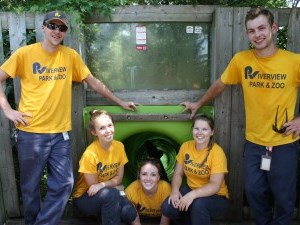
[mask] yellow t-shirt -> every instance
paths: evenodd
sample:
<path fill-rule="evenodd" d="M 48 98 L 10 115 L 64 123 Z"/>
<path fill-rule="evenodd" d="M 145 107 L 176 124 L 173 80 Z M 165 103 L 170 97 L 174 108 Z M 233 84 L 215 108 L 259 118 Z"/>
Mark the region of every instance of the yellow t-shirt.
<path fill-rule="evenodd" d="M 46 52 L 42 47 L 41 43 L 36 43 L 31 45 L 25 46 L 18 49 L 0 68 L 13 78 L 17 76 L 20 78 L 21 86 L 21 96 L 18 110 L 22 112 L 26 112 L 32 115 L 32 118 L 26 118 L 29 123 L 26 127 L 19 125 L 18 128 L 24 131 L 38 133 L 54 133 L 63 132 L 71 130 L 71 101 L 72 81 L 80 82 L 86 78 L 91 73 L 82 60 L 79 54 L 74 50 L 68 47 L 60 45 L 58 52 L 50 53 Z"/>
<path fill-rule="evenodd" d="M 275 146 L 290 143 L 296 141 L 299 137 L 293 140 L 292 135 L 285 137 L 273 131 L 272 127 L 275 122 L 276 113 L 278 107 L 277 126 L 279 130 L 286 121 L 286 113 L 287 111 L 289 121 L 294 118 L 295 108 L 300 78 L 300 55 L 287 51 L 279 49 L 275 54 L 269 57 L 258 57 L 253 50 L 242 51 L 236 54 L 231 61 L 224 72 L 221 77 L 222 82 L 226 84 L 241 84 L 243 89 L 246 118 L 246 139 L 254 143 L 266 146 Z"/>
<path fill-rule="evenodd" d="M 215 144 L 213 146 L 209 153 L 208 157 L 205 163 L 201 165 L 207 155 L 208 149 L 205 149 L 200 151 L 195 148 L 196 144 L 194 140 L 190 140 L 182 144 L 182 145 L 176 157 L 177 161 L 183 168 L 184 173 L 187 179 L 187 183 L 190 188 L 193 189 L 201 188 L 204 185 L 209 183 L 210 177 L 211 174 L 224 173 L 228 173 L 227 166 L 227 160 L 225 154 L 223 150 L 219 145 Z M 229 197 L 228 190 L 224 180 L 219 191 L 217 194 L 223 196 Z"/>
<path fill-rule="evenodd" d="M 170 195 L 171 191 L 171 187 L 169 183 L 165 181 L 161 180 L 158 183 L 158 188 L 156 193 L 152 196 L 148 196 L 144 193 L 143 189 L 139 180 L 136 180 L 127 187 L 125 191 L 127 197 L 134 205 L 137 210 L 139 215 L 143 216 L 152 217 L 160 217 L 161 215 L 161 205 L 164 200 Z"/>
<path fill-rule="evenodd" d="M 79 162 L 79 177 L 74 189 L 73 196 L 75 198 L 79 197 L 87 191 L 89 187 L 88 187 L 83 176 L 83 173 L 90 174 L 97 174 L 99 183 L 105 181 L 112 179 L 117 173 L 118 168 L 125 165 L 128 161 L 125 151 L 124 146 L 120 141 L 113 140 L 110 149 L 107 151 L 102 148 L 98 140 L 96 140 L 90 144 L 85 151 L 82 156 Z"/>

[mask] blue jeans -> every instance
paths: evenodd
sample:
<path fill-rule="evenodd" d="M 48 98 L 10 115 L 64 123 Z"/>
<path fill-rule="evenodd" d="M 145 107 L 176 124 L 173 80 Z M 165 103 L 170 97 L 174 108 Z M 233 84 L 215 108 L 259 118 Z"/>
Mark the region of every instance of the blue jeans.
<path fill-rule="evenodd" d="M 248 141 L 245 144 L 244 163 L 245 185 L 245 191 L 250 207 L 254 211 L 255 220 L 257 225 L 289 225 L 294 211 L 296 196 L 296 186 L 298 151 L 298 142 L 273 147 L 272 153 L 268 154 L 272 157 L 270 171 L 260 170 L 261 156 L 266 154 L 266 147 L 255 144 Z M 273 216 L 273 200 L 275 204 L 275 212 Z"/>
<path fill-rule="evenodd" d="M 202 197 L 195 199 L 189 207 L 187 211 L 181 211 L 178 209 L 173 207 L 173 205 L 168 203 L 168 198 L 164 200 L 161 208 L 162 214 L 171 219 L 173 224 L 184 225 L 211 225 L 211 219 L 219 216 L 223 214 L 229 206 L 229 202 L 227 198 L 222 196 L 216 195 L 207 197 Z M 183 196 L 192 190 L 187 186 L 183 186 L 180 188 L 180 192 Z"/>
<path fill-rule="evenodd" d="M 118 190 L 112 187 L 108 187 L 100 190 L 95 195 L 90 197 L 86 192 L 81 196 L 77 198 L 73 198 L 73 202 L 76 207 L 84 214 L 88 216 L 93 215 L 97 215 L 99 224 L 106 225 L 120 225 L 122 220 L 123 223 L 130 224 L 136 218 L 137 214 L 136 210 L 131 202 L 125 197 L 121 196 Z"/>
<path fill-rule="evenodd" d="M 28 225 L 55 225 L 59 224 L 60 219 L 64 211 L 65 206 L 71 193 L 73 185 L 73 170 L 70 152 L 71 144 L 70 140 L 64 140 L 62 133 L 50 134 L 31 133 L 18 130 L 17 145 L 20 173 L 20 184 L 22 195 L 25 224 Z M 47 193 L 43 202 L 41 202 L 40 189 L 40 182 L 46 165 L 48 170 L 47 187 Z"/>

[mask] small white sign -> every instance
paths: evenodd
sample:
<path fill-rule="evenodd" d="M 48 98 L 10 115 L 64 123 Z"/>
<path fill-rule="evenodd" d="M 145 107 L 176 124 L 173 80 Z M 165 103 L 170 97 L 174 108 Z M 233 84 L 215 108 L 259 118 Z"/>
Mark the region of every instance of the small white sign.
<path fill-rule="evenodd" d="M 196 34 L 202 33 L 202 27 L 200 26 L 195 26 L 195 30 L 194 33 L 198 33 Z"/>
<path fill-rule="evenodd" d="M 192 26 L 186 26 L 186 33 L 193 33 L 194 31 L 194 27 Z"/>
<path fill-rule="evenodd" d="M 146 45 L 146 27 L 144 26 L 136 26 L 136 45 Z"/>

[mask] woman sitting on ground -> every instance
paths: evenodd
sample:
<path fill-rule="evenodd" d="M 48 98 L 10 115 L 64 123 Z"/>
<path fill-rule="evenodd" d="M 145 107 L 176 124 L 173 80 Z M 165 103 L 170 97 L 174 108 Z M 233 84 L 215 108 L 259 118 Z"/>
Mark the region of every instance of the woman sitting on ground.
<path fill-rule="evenodd" d="M 79 178 L 76 184 L 73 195 L 73 200 L 74 204 L 80 211 L 86 215 L 96 215 L 98 218 L 99 224 L 106 225 L 120 225 L 122 220 L 123 223 L 130 224 L 136 217 L 137 213 L 133 205 L 125 197 L 121 196 L 119 188 L 123 178 L 124 170 L 124 166 L 128 161 L 124 148 L 122 143 L 113 139 L 115 131 L 114 124 L 110 115 L 105 110 L 95 110 L 91 112 L 90 124 L 89 126 L 92 134 L 98 138 L 87 147 L 80 160 L 79 165 Z"/>
<path fill-rule="evenodd" d="M 212 119 L 204 115 L 195 116 L 192 128 L 193 140 L 183 143 L 176 157 L 177 161 L 172 181 L 172 191 L 169 198 L 164 201 L 162 207 L 162 214 L 171 219 L 174 224 L 185 225 L 211 225 L 211 218 L 222 214 L 226 210 L 229 204 L 227 187 L 224 179 L 227 172 L 227 162 L 226 157 L 221 147 L 215 143 L 213 139 L 214 131 L 214 123 Z M 183 176 L 187 177 L 187 185 L 182 185 Z"/>
<path fill-rule="evenodd" d="M 129 185 L 125 190 L 126 196 L 135 206 L 137 210 L 138 214 L 134 222 L 132 222 L 132 225 L 141 225 L 140 216 L 143 217 L 160 218 L 160 225 L 170 225 L 170 220 L 166 217 L 161 214 L 161 205 L 164 200 L 168 197 L 171 191 L 171 187 L 168 182 L 160 179 L 162 173 L 162 169 L 161 164 L 158 159 L 154 158 L 146 158 L 141 161 L 139 165 L 138 174 L 138 179 Z"/>

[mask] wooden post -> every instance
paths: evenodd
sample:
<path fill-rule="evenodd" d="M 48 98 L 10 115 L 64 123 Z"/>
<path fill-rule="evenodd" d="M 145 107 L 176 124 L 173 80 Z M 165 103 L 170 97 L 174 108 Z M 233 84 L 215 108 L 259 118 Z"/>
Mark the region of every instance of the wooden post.
<path fill-rule="evenodd" d="M 244 111 L 243 107 L 240 103 L 241 93 L 239 87 L 232 87 L 228 86 L 222 94 L 216 98 L 214 103 L 215 109 L 216 139 L 225 152 L 228 160 L 228 168 L 229 172 L 226 178 L 227 184 L 229 188 L 231 205 L 227 216 L 230 221 L 241 221 L 243 214 L 243 187 L 242 183 L 243 179 L 243 175 L 240 169 L 242 161 L 242 157 L 240 157 L 243 151 L 243 145 L 241 145 L 240 140 L 243 140 L 244 134 L 242 131 L 243 113 L 238 115 L 238 110 Z M 219 78 L 234 54 L 233 49 L 233 39 L 240 39 L 244 35 L 240 36 L 240 28 L 237 30 L 239 33 L 235 35 L 234 25 L 239 25 L 243 15 L 240 15 L 240 12 L 231 8 L 217 8 L 215 13 L 212 38 L 213 36 L 212 44 L 213 46 L 211 54 L 213 60 L 211 65 L 212 73 L 212 82 Z M 231 140 L 237 140 L 232 143 Z"/>
<path fill-rule="evenodd" d="M 72 133 L 72 155 L 74 178 L 76 183 L 77 173 L 79 165 L 78 163 L 85 148 L 85 136 L 83 128 L 83 109 L 86 104 L 86 91 L 83 83 L 77 83 L 73 82 L 72 93 L 72 130 L 71 135 Z M 80 39 L 82 33 L 81 29 L 77 26 L 75 20 L 74 22 L 71 17 L 70 23 L 71 25 L 67 35 L 64 41 L 64 44 L 69 46 L 76 50 L 82 57 L 85 60 L 85 52 L 84 43 L 82 39 Z"/>
<path fill-rule="evenodd" d="M 300 8 L 292 8 L 291 11 L 288 24 L 288 38 L 287 49 L 291 51 L 295 52 L 299 54 L 300 52 L 300 38 L 299 40 L 300 34 Z M 298 156 L 298 178 L 297 176 L 298 184 L 298 204 L 295 209 L 294 217 L 299 219 L 300 217 L 300 188 L 299 190 L 300 184 L 300 159 Z M 295 115 L 299 116 L 299 103 L 300 95 L 298 92 L 298 98 Z"/>
<path fill-rule="evenodd" d="M 4 179 L 1 175 L 1 172 L 2 170 L 0 166 L 0 224 L 4 224 L 4 222 L 6 219 L 5 209 L 3 197 L 3 192 L 2 183 L 6 181 Z M 4 140 L 7 136 L 8 135 L 4 133 L 6 132 L 7 134 L 8 130 L 9 130 L 2 121 L 6 120 L 1 110 L 0 112 L 0 143 L 4 143 Z M 3 41 L 2 32 L 0 32 L 0 61 L 2 65 L 2 63 L 4 59 L 3 45 Z M 4 90 L 5 90 L 5 83 L 4 83 L 2 84 L 1 84 Z M 3 165 L 1 160 L 4 158 L 0 157 L 0 165 Z M 2 25 L 0 22 L 0 31 L 2 31 Z M 0 149 L 0 155 L 2 155 L 2 149 Z"/>

